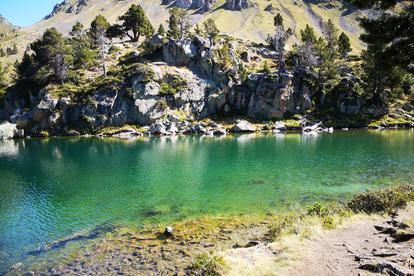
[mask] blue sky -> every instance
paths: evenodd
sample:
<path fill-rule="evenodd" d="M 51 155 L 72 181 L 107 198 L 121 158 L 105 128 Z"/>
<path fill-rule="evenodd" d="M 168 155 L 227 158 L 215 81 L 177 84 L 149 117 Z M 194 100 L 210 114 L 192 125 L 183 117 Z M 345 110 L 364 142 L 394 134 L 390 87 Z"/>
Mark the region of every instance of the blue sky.
<path fill-rule="evenodd" d="M 0 14 L 8 19 L 12 24 L 20 26 L 28 26 L 40 20 L 45 16 L 51 12 L 55 4 L 62 1 L 60 0 L 0 0 Z"/>

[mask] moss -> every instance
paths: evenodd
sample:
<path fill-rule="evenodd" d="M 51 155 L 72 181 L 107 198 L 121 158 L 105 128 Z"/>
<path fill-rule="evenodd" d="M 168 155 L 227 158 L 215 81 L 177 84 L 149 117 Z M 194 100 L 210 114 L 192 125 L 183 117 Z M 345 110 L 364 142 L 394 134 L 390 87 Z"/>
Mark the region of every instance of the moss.
<path fill-rule="evenodd" d="M 126 126 L 118 127 L 107 127 L 99 129 L 98 132 L 109 136 L 122 132 L 132 129 L 138 132 L 142 132 L 144 130 L 140 127 L 135 125 L 124 125 Z"/>
<path fill-rule="evenodd" d="M 124 76 L 128 78 L 135 77 L 133 76 L 141 75 L 142 77 L 141 83 L 147 83 L 155 80 L 156 78 L 156 74 L 152 69 L 152 68 L 144 64 L 140 63 L 135 63 L 137 64 L 127 65 L 129 66 L 124 66 L 122 70 Z"/>
<path fill-rule="evenodd" d="M 166 77 L 166 81 L 162 82 L 160 86 L 160 93 L 163 95 L 173 95 L 180 91 L 185 90 L 188 86 L 186 80 L 178 76 L 172 76 L 170 75 Z"/>
<path fill-rule="evenodd" d="M 48 136 L 49 138 L 49 132 L 45 130 L 43 130 L 39 132 L 39 136 L 47 138 Z"/>
<path fill-rule="evenodd" d="M 369 214 L 373 213 L 394 212 L 398 209 L 405 207 L 409 201 L 414 201 L 414 186 L 408 185 L 403 185 L 379 190 L 373 190 L 358 194 L 353 197 L 347 205 L 352 211 L 357 212 L 364 212 Z"/>
<path fill-rule="evenodd" d="M 376 120 L 369 123 L 368 126 L 372 128 L 378 127 L 382 127 L 386 126 L 391 127 L 404 127 L 412 124 L 413 122 L 407 118 L 402 116 L 395 116 L 393 117 L 389 115 L 386 115 L 381 118 Z"/>
<path fill-rule="evenodd" d="M 189 267 L 190 273 L 192 275 L 215 276 L 219 276 L 224 274 L 226 270 L 226 265 L 223 258 L 211 254 L 205 253 L 203 253 L 196 256 L 194 261 L 192 265 Z"/>
<path fill-rule="evenodd" d="M 300 122 L 299 120 L 291 119 L 287 119 L 282 121 L 284 122 L 284 123 L 287 128 L 299 128 L 300 126 Z"/>

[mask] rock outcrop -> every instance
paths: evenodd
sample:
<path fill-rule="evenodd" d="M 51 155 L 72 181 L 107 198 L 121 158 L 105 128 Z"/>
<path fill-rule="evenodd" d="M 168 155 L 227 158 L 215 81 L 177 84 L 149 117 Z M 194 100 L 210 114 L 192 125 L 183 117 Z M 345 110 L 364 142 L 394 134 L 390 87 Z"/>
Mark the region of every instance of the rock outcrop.
<path fill-rule="evenodd" d="M 245 116 L 258 120 L 283 119 L 286 114 L 298 114 L 311 107 L 312 91 L 292 73 L 287 72 L 281 75 L 262 73 L 251 73 L 242 78 L 239 71 L 244 62 L 239 52 L 241 41 L 217 41 L 213 47 L 208 40 L 197 36 L 177 41 L 171 40 L 163 44 L 159 39 L 165 63 L 159 62 L 145 64 L 137 63 L 135 69 L 122 82 L 115 85 L 111 83 L 107 86 L 100 86 L 90 93 L 68 93 L 66 97 L 53 98 L 46 89 L 28 97 L 20 97 L 8 92 L 4 97 L 4 109 L 10 122 L 16 125 L 17 129 L 24 129 L 28 135 L 34 135 L 46 130 L 54 134 L 68 134 L 75 130 L 82 133 L 108 126 L 122 126 L 126 124 L 136 124 L 148 127 L 149 131 L 157 134 L 183 132 L 190 132 L 211 135 L 222 135 L 226 133 L 224 128 L 199 125 L 194 126 L 177 124 L 182 121 L 200 120 L 215 115 L 230 117 L 236 115 Z M 247 57 L 258 60 L 273 55 L 272 51 L 261 46 L 249 46 Z M 243 123 L 234 131 L 256 131 L 253 128 Z M 216 49 L 224 48 L 228 51 L 225 63 Z M 163 128 L 156 122 L 167 117 L 171 123 L 163 123 Z"/>
<path fill-rule="evenodd" d="M 61 12 L 76 14 L 80 13 L 85 6 L 87 6 L 89 0 L 66 0 L 61 3 L 55 5 L 53 9 L 52 13 L 45 17 L 46 20 Z"/>
<path fill-rule="evenodd" d="M 162 3 L 164 5 L 172 5 L 179 8 L 186 9 L 194 9 L 199 11 L 200 12 L 205 12 L 210 10 L 216 0 L 163 0 Z"/>
<path fill-rule="evenodd" d="M 249 0 L 226 0 L 225 6 L 224 4 L 225 9 L 236 11 L 239 11 L 251 7 L 251 2 L 250 4 Z"/>

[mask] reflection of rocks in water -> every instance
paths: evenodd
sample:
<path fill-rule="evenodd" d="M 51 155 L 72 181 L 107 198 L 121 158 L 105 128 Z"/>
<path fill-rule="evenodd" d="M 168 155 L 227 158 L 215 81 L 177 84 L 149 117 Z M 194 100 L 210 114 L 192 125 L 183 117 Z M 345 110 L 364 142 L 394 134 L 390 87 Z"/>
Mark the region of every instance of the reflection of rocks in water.
<path fill-rule="evenodd" d="M 257 136 L 257 134 L 256 133 L 252 133 L 250 134 L 244 134 L 237 136 L 236 137 L 236 141 L 239 143 L 244 143 L 256 138 Z"/>
<path fill-rule="evenodd" d="M 305 143 L 312 144 L 316 143 L 316 141 L 322 136 L 318 134 L 319 135 L 301 135 L 301 141 Z"/>
<path fill-rule="evenodd" d="M 19 151 L 19 143 L 14 140 L 0 140 L 0 157 L 6 156 L 7 157 L 13 157 L 18 155 Z M 24 142 L 25 141 L 21 142 L 24 143 Z"/>
<path fill-rule="evenodd" d="M 286 138 L 286 134 L 284 133 L 275 133 L 274 136 L 277 140 L 284 140 Z"/>

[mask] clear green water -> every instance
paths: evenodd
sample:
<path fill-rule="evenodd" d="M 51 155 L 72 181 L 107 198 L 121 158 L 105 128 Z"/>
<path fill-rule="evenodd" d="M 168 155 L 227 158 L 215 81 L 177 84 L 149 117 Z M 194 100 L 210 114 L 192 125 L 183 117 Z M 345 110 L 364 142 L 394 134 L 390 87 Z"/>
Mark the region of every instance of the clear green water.
<path fill-rule="evenodd" d="M 70 235 L 80 230 L 91 228 L 99 224 L 108 222 L 138 225 L 147 221 L 169 221 L 207 214 L 231 214 L 248 213 L 255 214 L 292 208 L 318 200 L 342 200 L 351 194 L 365 189 L 393 184 L 414 183 L 414 131 L 407 130 L 378 132 L 359 131 L 328 134 L 315 137 L 303 137 L 298 134 L 278 135 L 245 135 L 221 139 L 193 137 L 159 138 L 131 141 L 88 139 L 66 139 L 60 138 L 44 140 L 36 139 L 0 142 L 0 273 L 7 266 L 24 257 L 26 252 L 50 242 Z"/>

